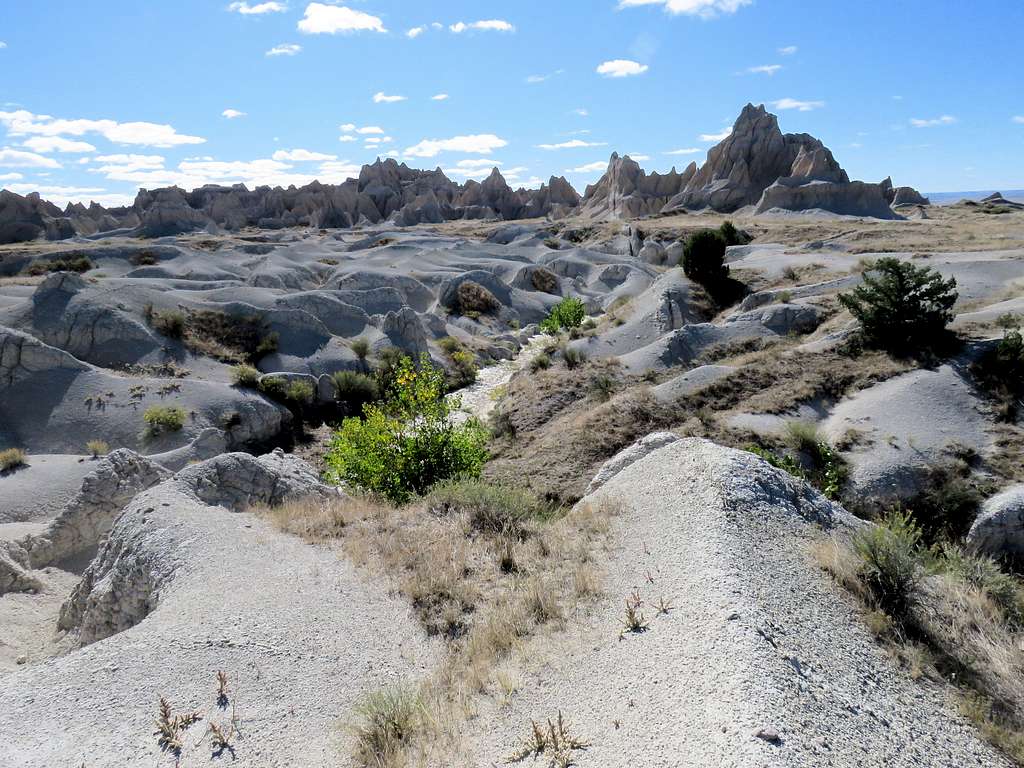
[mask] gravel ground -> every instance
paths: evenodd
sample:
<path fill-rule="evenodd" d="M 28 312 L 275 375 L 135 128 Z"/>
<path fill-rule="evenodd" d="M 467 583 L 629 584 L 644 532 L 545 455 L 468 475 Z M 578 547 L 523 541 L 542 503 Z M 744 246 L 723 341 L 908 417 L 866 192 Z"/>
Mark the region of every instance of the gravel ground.
<path fill-rule="evenodd" d="M 807 548 L 829 528 L 847 529 L 858 524 L 849 514 L 750 455 L 698 440 L 683 440 L 654 451 L 622 471 L 588 500 L 606 496 L 625 504 L 616 524 L 617 546 L 606 569 L 605 595 L 587 623 L 559 639 L 547 638 L 525 653 L 531 662 L 520 689 L 506 706 L 483 707 L 474 740 L 478 765 L 501 764 L 529 734 L 531 718 L 542 721 L 561 710 L 591 747 L 573 754 L 580 768 L 628 766 L 946 766 L 953 768 L 1009 766 L 1008 762 L 979 740 L 972 728 L 955 714 L 946 687 L 911 681 L 875 643 L 848 602 L 812 562 Z M 650 627 L 645 633 L 621 635 L 624 599 L 639 588 Z M 655 616 L 654 605 L 663 597 L 675 607 L 667 614 Z"/>

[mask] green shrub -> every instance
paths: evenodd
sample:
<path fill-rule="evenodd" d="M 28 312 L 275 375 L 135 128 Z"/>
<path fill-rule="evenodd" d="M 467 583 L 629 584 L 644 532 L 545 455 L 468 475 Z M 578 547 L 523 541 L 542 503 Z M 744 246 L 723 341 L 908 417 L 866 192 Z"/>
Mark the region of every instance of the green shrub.
<path fill-rule="evenodd" d="M 607 402 L 614 394 L 618 386 L 618 384 L 614 378 L 604 373 L 595 376 L 590 382 L 589 389 L 592 395 L 601 402 Z"/>
<path fill-rule="evenodd" d="M 477 381 L 478 373 L 478 369 L 474 355 L 467 350 L 463 349 L 453 353 L 450 357 L 453 367 L 453 374 L 449 383 L 450 389 L 458 389 L 472 384 Z"/>
<path fill-rule="evenodd" d="M 306 380 L 293 380 L 286 385 L 285 392 L 285 397 L 288 402 L 296 405 L 303 406 L 311 405 L 314 401 L 316 397 L 316 390 L 313 384 Z"/>
<path fill-rule="evenodd" d="M 727 243 L 724 237 L 717 231 L 705 229 L 692 234 L 685 240 L 682 266 L 687 277 L 703 285 L 717 285 L 729 277 L 729 268 L 725 264 L 725 259 Z"/>
<path fill-rule="evenodd" d="M 959 547 L 947 544 L 941 550 L 940 564 L 944 569 L 985 594 L 999 607 L 1008 621 L 1018 627 L 1024 624 L 1024 593 L 1017 579 L 1002 570 L 997 562 L 987 557 L 980 557 L 969 554 Z"/>
<path fill-rule="evenodd" d="M 463 349 L 463 343 L 456 338 L 448 336 L 450 337 L 444 337 L 438 340 L 438 345 L 443 352 L 447 355 L 451 355 Z"/>
<path fill-rule="evenodd" d="M 367 375 L 350 371 L 338 371 L 331 376 L 335 391 L 335 398 L 337 402 L 345 404 L 347 412 L 354 414 L 361 413 L 364 406 L 379 399 L 379 388 L 376 380 Z"/>
<path fill-rule="evenodd" d="M 241 388 L 258 389 L 259 387 L 260 371 L 251 365 L 245 364 L 240 364 L 233 367 L 231 373 L 233 385 Z"/>
<path fill-rule="evenodd" d="M 350 348 L 364 366 L 369 355 L 370 351 L 370 344 L 368 340 L 364 338 L 356 338 L 350 344 Z"/>
<path fill-rule="evenodd" d="M 747 233 L 737 229 L 731 221 L 727 220 L 719 227 L 718 232 L 726 243 L 727 246 L 745 245 L 751 242 L 753 238 Z"/>
<path fill-rule="evenodd" d="M 1008 330 L 998 345 L 980 358 L 972 367 L 972 371 L 982 387 L 995 397 L 999 405 L 999 417 L 1002 421 L 1013 422 L 1017 419 L 1019 408 L 1018 402 L 1024 395 L 1024 337 L 1018 330 Z"/>
<path fill-rule="evenodd" d="M 965 537 L 974 521 L 982 501 L 982 494 L 971 480 L 971 467 L 965 462 L 951 462 L 947 464 L 931 467 L 921 492 L 906 505 L 911 512 L 916 524 L 920 527 L 926 542 L 958 541 Z"/>
<path fill-rule="evenodd" d="M 403 754 L 419 736 L 425 727 L 427 716 L 426 708 L 419 694 L 409 688 L 397 687 L 369 694 L 354 707 L 361 721 L 353 727 L 356 743 L 356 756 L 360 765 L 369 768 L 389 768 L 404 764 Z"/>
<path fill-rule="evenodd" d="M 334 482 L 345 482 L 382 495 L 397 503 L 406 502 L 411 496 L 422 494 L 439 482 L 458 476 L 478 477 L 487 456 L 486 448 L 487 431 L 475 418 L 456 425 L 451 416 L 462 405 L 458 397 L 445 398 L 445 374 L 431 365 L 428 357 L 424 354 L 418 367 L 406 356 L 397 363 L 384 403 L 364 406 L 363 419 L 347 418 L 335 435 L 325 459 L 328 469 L 327 475 Z"/>
<path fill-rule="evenodd" d="M 91 440 L 86 443 L 86 450 L 94 459 L 109 453 L 110 447 L 107 442 L 100 440 Z"/>
<path fill-rule="evenodd" d="M 555 507 L 525 489 L 493 484 L 473 479 L 461 479 L 440 484 L 431 490 L 426 499 L 427 506 L 434 514 L 443 515 L 464 514 L 471 530 L 481 533 L 523 538 L 530 521 L 550 519 L 555 513 Z"/>
<path fill-rule="evenodd" d="M 186 414 L 182 408 L 175 406 L 154 406 L 148 408 L 144 413 L 143 417 L 146 424 L 146 434 L 151 437 L 166 433 L 180 431 L 185 424 Z"/>
<path fill-rule="evenodd" d="M 768 449 L 755 445 L 748 445 L 744 449 L 764 460 L 774 467 L 780 469 L 797 478 L 803 480 L 807 480 L 807 474 L 799 462 L 787 454 L 779 455 Z"/>
<path fill-rule="evenodd" d="M 563 299 L 551 309 L 548 315 L 540 324 L 540 331 L 553 335 L 557 334 L 560 330 L 574 328 L 580 326 L 586 315 L 584 303 L 580 299 L 572 297 L 568 297 Z"/>
<path fill-rule="evenodd" d="M 175 310 L 156 311 L 147 306 L 147 319 L 152 328 L 162 335 L 175 339 L 182 339 L 185 331 L 185 317 L 183 313 Z"/>
<path fill-rule="evenodd" d="M 942 339 L 947 325 L 953 318 L 952 308 L 958 299 L 955 279 L 944 280 L 936 270 L 891 258 L 882 258 L 875 263 L 872 270 L 863 274 L 864 283 L 848 293 L 838 295 L 839 300 L 860 324 L 865 342 L 871 346 L 902 354 L 931 349 Z"/>
<path fill-rule="evenodd" d="M 11 449 L 0 450 L 0 471 L 6 472 L 21 467 L 25 465 L 27 456 L 24 450 L 16 448 L 9 448 Z"/>
<path fill-rule="evenodd" d="M 541 370 L 545 370 L 551 367 L 551 360 L 548 354 L 541 353 L 535 357 L 530 362 L 530 370 L 535 373 Z"/>
<path fill-rule="evenodd" d="M 288 383 L 286 379 L 278 376 L 263 376 L 258 383 L 258 388 L 261 393 L 270 398 L 279 402 L 284 402 L 287 396 L 287 387 Z"/>
<path fill-rule="evenodd" d="M 909 514 L 901 511 L 892 511 L 882 522 L 857 532 L 853 539 L 854 550 L 859 559 L 858 577 L 868 589 L 881 609 L 897 621 L 901 620 L 915 600 L 915 592 L 921 576 L 920 554 L 921 532 Z"/>
<path fill-rule="evenodd" d="M 563 359 L 567 368 L 571 370 L 575 369 L 583 365 L 588 359 L 586 354 L 582 351 L 575 348 L 569 347 L 563 351 Z"/>

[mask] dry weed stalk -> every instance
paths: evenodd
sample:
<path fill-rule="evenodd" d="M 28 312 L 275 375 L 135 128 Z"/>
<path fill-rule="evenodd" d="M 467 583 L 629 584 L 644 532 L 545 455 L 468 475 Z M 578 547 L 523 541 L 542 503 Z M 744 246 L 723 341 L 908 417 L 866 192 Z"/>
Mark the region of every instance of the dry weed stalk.
<path fill-rule="evenodd" d="M 531 719 L 532 734 L 521 749 L 508 758 L 507 763 L 518 763 L 531 756 L 535 759 L 542 756 L 548 759 L 549 768 L 566 768 L 574 764 L 573 752 L 585 750 L 591 744 L 570 734 L 570 724 L 565 720 L 560 710 L 555 721 L 547 718 L 547 729 Z"/>

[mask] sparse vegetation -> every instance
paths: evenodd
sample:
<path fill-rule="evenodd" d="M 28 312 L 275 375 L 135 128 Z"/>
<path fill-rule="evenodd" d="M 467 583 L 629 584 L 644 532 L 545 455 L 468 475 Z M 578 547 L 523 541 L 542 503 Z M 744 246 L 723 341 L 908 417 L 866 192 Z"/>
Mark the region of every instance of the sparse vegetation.
<path fill-rule="evenodd" d="M 502 306 L 492 292 L 480 284 L 470 280 L 465 280 L 457 286 L 453 309 L 460 314 L 467 315 L 473 313 L 485 314 L 493 312 Z"/>
<path fill-rule="evenodd" d="M 26 465 L 27 455 L 24 450 L 16 448 L 10 448 L 8 449 L 0 450 L 0 472 L 7 472 L 21 467 Z"/>
<path fill-rule="evenodd" d="M 84 273 L 94 268 L 94 264 L 85 255 L 68 255 L 48 261 L 41 261 L 33 263 L 25 270 L 25 274 L 32 276 L 40 276 L 56 272 L 66 272 Z"/>
<path fill-rule="evenodd" d="M 546 728 L 535 721 L 531 721 L 532 733 L 522 748 L 509 757 L 509 763 L 518 763 L 532 757 L 534 762 L 543 757 L 548 768 L 567 768 L 574 764 L 573 752 L 585 750 L 591 744 L 571 734 L 571 726 L 563 717 L 560 710 L 555 720 L 549 718 L 546 723 Z"/>
<path fill-rule="evenodd" d="M 478 476 L 486 458 L 486 429 L 475 419 L 456 426 L 450 415 L 460 407 L 459 398 L 447 399 L 443 372 L 435 369 L 425 355 L 417 366 L 406 356 L 397 364 L 393 383 L 383 403 L 365 405 L 362 418 L 347 418 L 336 433 L 326 458 L 329 477 L 336 482 L 345 482 L 381 494 L 394 501 L 404 501 L 414 494 L 421 494 L 438 482 L 461 475 Z"/>
<path fill-rule="evenodd" d="M 573 297 L 566 297 L 553 307 L 546 318 L 540 325 L 540 330 L 545 333 L 556 335 L 562 330 L 566 330 L 580 326 L 584 319 L 586 313 L 584 304 L 580 299 Z"/>
<path fill-rule="evenodd" d="M 333 374 L 331 378 L 335 391 L 335 398 L 346 414 L 355 415 L 362 413 L 364 406 L 378 400 L 380 396 L 380 390 L 376 380 L 372 377 L 367 375 L 350 371 L 340 371 Z"/>
<path fill-rule="evenodd" d="M 146 409 L 143 416 L 146 426 L 146 436 L 152 438 L 168 433 L 180 431 L 184 426 L 187 415 L 182 408 L 175 406 L 164 406 L 154 405 Z"/>
<path fill-rule="evenodd" d="M 232 368 L 231 372 L 233 385 L 240 388 L 258 389 L 259 385 L 259 380 L 261 375 L 260 371 L 253 366 L 246 364 L 238 364 Z"/>
<path fill-rule="evenodd" d="M 91 440 L 86 443 L 86 450 L 91 457 L 95 459 L 104 456 L 110 452 L 110 447 L 107 442 L 100 440 Z"/>
<path fill-rule="evenodd" d="M 562 356 L 566 366 L 571 370 L 575 369 L 583 365 L 587 360 L 587 355 L 583 351 L 573 347 L 568 347 L 563 350 Z"/>
<path fill-rule="evenodd" d="M 365 369 L 367 365 L 367 360 L 371 349 L 369 341 L 364 338 L 356 338 L 350 342 L 350 348 L 357 357 L 361 364 Z"/>
<path fill-rule="evenodd" d="M 551 358 L 546 354 L 542 353 L 534 357 L 530 362 L 530 371 L 536 373 L 537 371 L 549 369 L 551 365 Z"/>
<path fill-rule="evenodd" d="M 393 687 L 368 694 L 357 705 L 355 710 L 360 720 L 353 728 L 356 739 L 356 757 L 360 765 L 370 768 L 391 768 L 403 765 L 401 758 L 403 754 L 423 732 L 426 726 L 426 711 L 421 697 L 415 689 L 410 687 Z"/>
<path fill-rule="evenodd" d="M 999 419 L 1008 423 L 1015 422 L 1024 405 L 1024 337 L 1019 330 L 1006 330 L 1003 338 L 996 347 L 985 354 L 972 367 L 972 372 L 983 389 L 995 400 Z"/>
<path fill-rule="evenodd" d="M 424 500 L 426 506 L 433 514 L 445 516 L 459 515 L 464 517 L 470 529 L 477 532 L 520 540 L 528 536 L 531 522 L 551 520 L 559 513 L 556 506 L 542 500 L 529 491 L 519 488 L 488 483 L 473 479 L 463 479 L 444 483 L 434 487 Z"/>
<path fill-rule="evenodd" d="M 559 283 L 557 275 L 549 269 L 538 266 L 531 271 L 530 275 L 531 285 L 537 290 L 546 293 L 556 295 L 559 293 Z"/>
<path fill-rule="evenodd" d="M 222 362 L 235 364 L 254 363 L 263 357 L 277 351 L 278 335 L 269 331 L 260 317 L 240 317 L 213 310 L 193 310 L 186 312 L 175 310 L 156 310 L 151 305 L 146 307 L 144 314 L 147 324 L 166 337 L 180 340 L 194 353 L 207 356 Z"/>
<path fill-rule="evenodd" d="M 864 339 L 869 346 L 888 350 L 900 355 L 915 354 L 932 350 L 943 341 L 947 325 L 953 318 L 952 309 L 958 298 L 955 279 L 944 280 L 936 270 L 891 258 L 881 258 L 863 274 L 864 283 L 848 293 L 839 295 L 839 301 L 859 322 Z"/>

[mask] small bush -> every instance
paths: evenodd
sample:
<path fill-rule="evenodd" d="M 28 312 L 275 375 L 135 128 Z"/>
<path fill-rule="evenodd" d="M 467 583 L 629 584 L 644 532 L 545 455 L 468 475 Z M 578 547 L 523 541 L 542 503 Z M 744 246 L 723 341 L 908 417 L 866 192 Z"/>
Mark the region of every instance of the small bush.
<path fill-rule="evenodd" d="M 1000 420 L 1008 422 L 1016 421 L 1019 409 L 1019 402 L 1024 396 L 1024 337 L 1018 330 L 1008 330 L 996 348 L 987 352 L 980 360 L 972 366 L 972 371 L 980 384 L 998 403 Z"/>
<path fill-rule="evenodd" d="M 180 431 L 185 424 L 186 414 L 182 408 L 175 406 L 154 406 L 148 408 L 142 415 L 147 426 L 146 431 L 148 436 L 153 437 L 166 433 Z"/>
<path fill-rule="evenodd" d="M 540 331 L 553 335 L 564 329 L 578 328 L 582 323 L 586 315 L 585 306 L 579 298 L 567 297 L 554 306 L 540 325 Z"/>
<path fill-rule="evenodd" d="M 380 391 L 376 380 L 367 375 L 350 371 L 339 371 L 331 376 L 335 391 L 335 398 L 337 402 L 344 404 L 348 413 L 353 414 L 361 413 L 364 406 L 378 400 Z"/>
<path fill-rule="evenodd" d="M 682 263 L 685 275 L 701 285 L 717 285 L 729 277 L 729 268 L 725 264 L 727 242 L 719 232 L 705 229 L 691 234 L 685 242 Z"/>
<path fill-rule="evenodd" d="M 467 350 L 463 349 L 453 353 L 450 357 L 453 367 L 453 374 L 450 379 L 449 386 L 452 389 L 458 389 L 472 384 L 477 381 L 478 373 L 478 369 L 474 355 Z"/>
<path fill-rule="evenodd" d="M 919 549 L 921 542 L 921 532 L 908 513 L 893 511 L 881 523 L 855 533 L 852 546 L 860 561 L 858 576 L 882 609 L 897 622 L 903 619 L 915 599 L 914 593 L 919 583 L 921 572 Z"/>
<path fill-rule="evenodd" d="M 471 478 L 441 484 L 432 489 L 425 499 L 428 508 L 436 515 L 449 515 L 464 514 L 471 530 L 481 533 L 522 538 L 530 521 L 550 520 L 555 513 L 555 508 L 528 491 L 508 486 L 491 484 Z"/>
<path fill-rule="evenodd" d="M 473 281 L 467 280 L 459 284 L 456 290 L 455 308 L 460 314 L 477 313 L 482 314 L 492 312 L 500 307 L 500 303 L 490 290 Z"/>
<path fill-rule="evenodd" d="M 11 448 L 0 451 L 0 471 L 6 472 L 24 466 L 26 463 L 27 456 L 24 450 L 16 448 Z"/>
<path fill-rule="evenodd" d="M 536 267 L 530 274 L 531 285 L 538 291 L 545 293 L 557 295 L 559 292 L 559 280 L 555 273 L 544 267 Z"/>
<path fill-rule="evenodd" d="M 94 458 L 98 458 L 109 453 L 110 447 L 107 442 L 100 440 L 91 440 L 86 443 L 86 451 Z"/>
<path fill-rule="evenodd" d="M 240 364 L 233 367 L 231 374 L 234 386 L 242 388 L 255 389 L 259 388 L 260 371 L 251 365 L 244 364 Z"/>
<path fill-rule="evenodd" d="M 728 246 L 746 245 L 754 239 L 748 233 L 737 229 L 731 221 L 727 220 L 719 227 L 718 232 Z"/>
<path fill-rule="evenodd" d="M 601 402 L 606 402 L 611 399 L 617 389 L 618 385 L 617 381 L 612 377 L 606 374 L 598 374 L 590 382 L 589 389 L 592 395 Z"/>
<path fill-rule="evenodd" d="M 67 256 L 49 261 L 37 262 L 29 266 L 26 271 L 29 276 L 40 276 L 55 272 L 69 271 L 79 273 L 84 273 L 94 268 L 93 264 L 86 256 Z"/>
<path fill-rule="evenodd" d="M 293 380 L 286 385 L 285 392 L 285 397 L 288 402 L 302 406 L 311 405 L 314 401 L 316 397 L 316 390 L 314 386 L 311 382 L 304 380 Z"/>
<path fill-rule="evenodd" d="M 573 370 L 583 365 L 588 359 L 585 353 L 575 348 L 569 347 L 564 350 L 563 355 L 563 359 L 567 368 Z"/>
<path fill-rule="evenodd" d="M 534 357 L 530 362 L 530 370 L 535 373 L 539 371 L 548 369 L 551 365 L 551 358 L 546 354 L 542 353 Z"/>
<path fill-rule="evenodd" d="M 881 258 L 863 276 L 864 283 L 850 292 L 838 296 L 840 302 L 860 324 L 865 341 L 868 345 L 900 354 L 906 354 L 934 348 L 943 338 L 946 327 L 953 318 L 952 309 L 958 298 L 955 279 L 944 280 L 936 270 L 891 258 Z"/>
<path fill-rule="evenodd" d="M 418 367 L 406 356 L 397 363 L 384 403 L 365 405 L 363 419 L 347 418 L 335 435 L 325 459 L 329 478 L 338 483 L 345 482 L 378 493 L 397 503 L 406 502 L 411 496 L 422 494 L 439 482 L 458 476 L 478 477 L 487 456 L 486 448 L 487 430 L 474 419 L 457 425 L 450 416 L 462 406 L 458 397 L 445 398 L 445 374 L 431 365 L 428 357 L 424 354 Z"/>
<path fill-rule="evenodd" d="M 158 311 L 147 308 L 147 313 L 150 326 L 159 333 L 169 338 L 178 339 L 182 339 L 185 331 L 185 317 L 183 313 L 174 310 Z"/>
<path fill-rule="evenodd" d="M 368 340 L 363 338 L 357 338 L 350 343 L 350 347 L 359 360 L 365 365 L 365 364 L 370 352 L 370 344 Z"/>
<path fill-rule="evenodd" d="M 1002 570 L 998 563 L 990 558 L 971 555 L 959 547 L 948 544 L 942 547 L 940 562 L 943 568 L 971 586 L 979 590 L 995 603 L 1003 613 L 1007 621 L 1017 627 L 1024 625 L 1024 592 L 1016 579 Z"/>
<path fill-rule="evenodd" d="M 366 768 L 390 768 L 405 764 L 402 756 L 422 732 L 426 718 L 426 709 L 421 697 L 410 688 L 397 687 L 369 694 L 355 706 L 355 710 L 361 721 L 353 728 L 356 739 L 356 756 L 360 765 Z"/>

